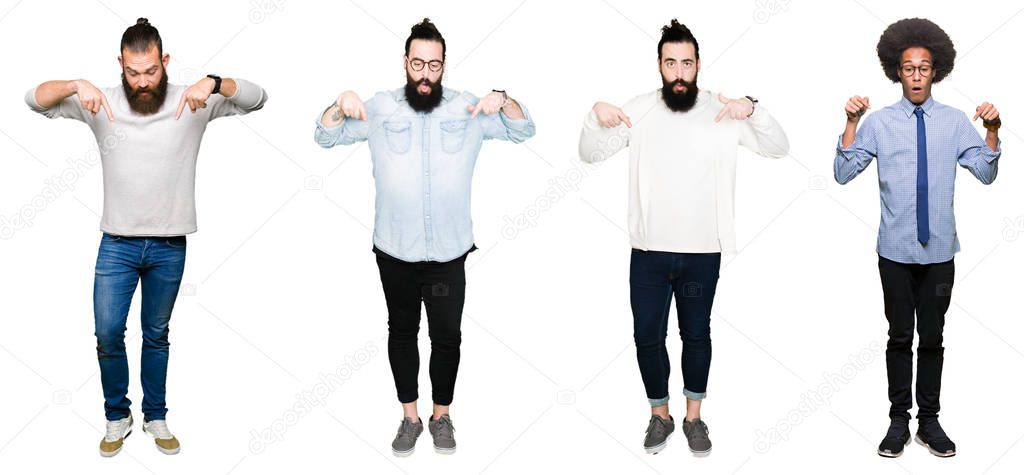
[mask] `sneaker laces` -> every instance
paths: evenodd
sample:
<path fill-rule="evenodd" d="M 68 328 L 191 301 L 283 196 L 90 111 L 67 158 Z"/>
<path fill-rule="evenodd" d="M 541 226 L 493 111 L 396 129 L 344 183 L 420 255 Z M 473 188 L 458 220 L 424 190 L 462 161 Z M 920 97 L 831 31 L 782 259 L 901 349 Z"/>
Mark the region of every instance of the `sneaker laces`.
<path fill-rule="evenodd" d="M 125 430 L 130 424 L 130 418 L 126 417 L 118 420 L 106 422 L 106 432 L 104 440 L 112 442 L 117 440 L 123 437 Z"/>
<path fill-rule="evenodd" d="M 709 430 L 705 422 L 699 418 L 694 420 L 690 422 L 695 428 L 694 435 L 696 438 L 708 440 L 709 438 Z"/>
<path fill-rule="evenodd" d="M 174 438 L 168 428 L 165 420 L 154 420 L 146 423 L 146 431 L 154 436 L 154 438 L 161 439 L 170 439 Z"/>
<path fill-rule="evenodd" d="M 647 429 L 647 433 L 659 436 L 663 433 L 667 431 L 668 423 L 669 419 L 664 419 L 658 416 L 652 415 L 651 421 L 650 421 Z"/>
<path fill-rule="evenodd" d="M 410 418 L 404 418 L 401 423 L 397 433 L 397 438 L 404 440 L 410 440 L 415 438 L 415 434 L 414 423 Z"/>
<path fill-rule="evenodd" d="M 438 435 L 443 436 L 450 436 L 455 430 L 450 418 L 443 416 L 431 422 L 435 425 Z"/>

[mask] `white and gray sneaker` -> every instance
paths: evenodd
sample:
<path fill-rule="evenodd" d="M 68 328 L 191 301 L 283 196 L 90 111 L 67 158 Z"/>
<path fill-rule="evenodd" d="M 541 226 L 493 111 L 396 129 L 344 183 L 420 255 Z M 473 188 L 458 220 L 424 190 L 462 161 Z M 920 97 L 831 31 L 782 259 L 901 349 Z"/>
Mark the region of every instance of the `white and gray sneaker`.
<path fill-rule="evenodd" d="M 156 446 L 159 451 L 167 455 L 173 455 L 179 453 L 180 449 L 180 442 L 171 434 L 164 419 L 145 422 L 143 426 L 143 431 L 153 437 Z"/>
<path fill-rule="evenodd" d="M 456 450 L 456 443 L 454 437 L 454 429 L 449 414 L 443 414 L 438 418 L 429 420 L 429 431 L 433 438 L 433 444 L 435 451 L 440 454 L 453 454 Z"/>
<path fill-rule="evenodd" d="M 132 416 L 130 415 L 122 419 L 106 422 L 106 433 L 100 444 L 100 455 L 104 457 L 112 457 L 118 454 L 122 450 L 124 439 L 130 435 L 133 422 Z"/>
<path fill-rule="evenodd" d="M 684 418 L 683 429 L 684 435 L 686 436 L 689 448 L 691 452 L 694 456 L 701 457 L 709 455 L 711 451 L 712 445 L 709 436 L 709 430 L 706 424 L 701 419 L 697 418 L 692 421 L 686 421 Z"/>
<path fill-rule="evenodd" d="M 416 441 L 423 431 L 423 425 L 421 420 L 414 422 L 409 417 L 405 417 L 402 421 L 392 445 L 393 454 L 397 457 L 405 457 L 411 455 L 415 450 Z"/>
<path fill-rule="evenodd" d="M 675 429 L 674 420 L 671 416 L 666 420 L 657 415 L 652 415 L 647 428 L 644 441 L 644 449 L 649 454 L 654 454 L 658 453 L 665 448 Z"/>

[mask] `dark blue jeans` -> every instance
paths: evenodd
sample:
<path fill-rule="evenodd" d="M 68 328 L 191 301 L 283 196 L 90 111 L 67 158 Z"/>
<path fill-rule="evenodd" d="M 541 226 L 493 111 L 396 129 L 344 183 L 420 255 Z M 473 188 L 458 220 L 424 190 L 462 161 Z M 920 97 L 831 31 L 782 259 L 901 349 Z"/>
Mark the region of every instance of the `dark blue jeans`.
<path fill-rule="evenodd" d="M 138 282 L 142 281 L 141 320 L 142 339 L 141 370 L 141 383 L 144 395 L 142 409 L 146 421 L 164 419 L 167 411 L 165 402 L 167 365 L 169 349 L 169 321 L 184 270 L 186 243 L 185 236 L 167 237 L 129 237 L 104 234 L 100 243 L 95 272 L 94 293 L 95 332 L 107 420 L 116 420 L 129 416 L 131 403 L 128 397 L 129 371 L 125 348 L 125 336 L 127 316 Z"/>
<path fill-rule="evenodd" d="M 651 406 L 665 405 L 669 399 L 668 385 L 670 365 L 665 343 L 672 298 L 675 294 L 679 329 L 683 344 L 682 359 L 682 372 L 684 380 L 684 397 L 698 401 L 705 398 L 712 352 L 710 333 L 710 317 L 719 274 L 721 253 L 706 253 L 696 254 L 633 250 L 630 265 L 630 294 L 634 323 L 634 337 L 641 374 Z"/>

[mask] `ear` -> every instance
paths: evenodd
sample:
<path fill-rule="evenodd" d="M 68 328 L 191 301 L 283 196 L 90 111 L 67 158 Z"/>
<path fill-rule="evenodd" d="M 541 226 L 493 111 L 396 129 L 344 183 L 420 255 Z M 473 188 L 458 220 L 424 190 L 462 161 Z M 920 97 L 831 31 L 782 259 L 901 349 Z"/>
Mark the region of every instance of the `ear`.
<path fill-rule="evenodd" d="M 698 58 L 696 62 L 696 72 L 699 73 L 701 68 L 701 62 L 699 58 Z"/>
<path fill-rule="evenodd" d="M 170 59 L 170 55 L 166 53 L 163 56 L 162 60 L 163 68 L 165 69 L 168 67 Z"/>
<path fill-rule="evenodd" d="M 122 69 L 122 71 L 124 67 L 123 60 L 122 56 L 119 55 L 117 58 L 118 62 Z"/>

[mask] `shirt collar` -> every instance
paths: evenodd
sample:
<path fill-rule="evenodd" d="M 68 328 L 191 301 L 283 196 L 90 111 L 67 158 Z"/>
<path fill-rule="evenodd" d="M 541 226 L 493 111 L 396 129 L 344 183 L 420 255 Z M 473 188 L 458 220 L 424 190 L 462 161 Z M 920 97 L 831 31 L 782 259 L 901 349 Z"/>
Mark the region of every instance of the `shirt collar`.
<path fill-rule="evenodd" d="M 901 99 L 899 103 L 900 108 L 905 112 L 908 118 L 912 117 L 917 106 L 904 96 Z M 932 108 L 934 106 L 935 102 L 930 95 L 927 100 L 920 106 L 923 110 L 925 115 L 930 117 Z"/>

